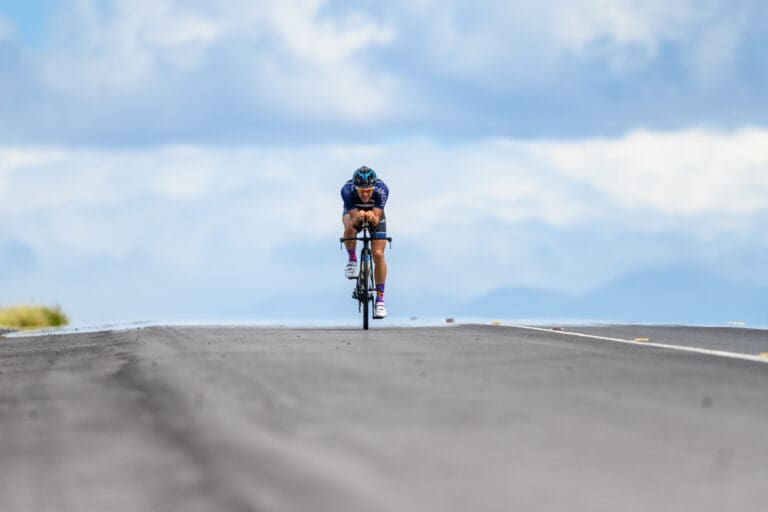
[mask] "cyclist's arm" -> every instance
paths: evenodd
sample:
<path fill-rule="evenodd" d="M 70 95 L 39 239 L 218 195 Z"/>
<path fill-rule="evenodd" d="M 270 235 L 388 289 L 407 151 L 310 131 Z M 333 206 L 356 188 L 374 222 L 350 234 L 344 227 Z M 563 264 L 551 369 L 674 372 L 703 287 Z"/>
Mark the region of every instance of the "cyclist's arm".
<path fill-rule="evenodd" d="M 364 219 L 361 216 L 362 211 L 357 208 L 353 208 L 347 212 L 350 217 L 351 220 L 353 225 L 358 226 L 361 224 Z"/>
<path fill-rule="evenodd" d="M 380 208 L 374 207 L 371 211 L 372 215 L 370 221 L 371 223 L 374 227 L 378 225 L 380 221 L 384 211 Z"/>
<path fill-rule="evenodd" d="M 352 222 L 355 226 L 359 226 L 364 221 L 368 221 L 373 227 L 377 226 L 384 211 L 378 208 L 374 208 L 371 210 L 360 210 L 356 208 L 348 212 Z"/>

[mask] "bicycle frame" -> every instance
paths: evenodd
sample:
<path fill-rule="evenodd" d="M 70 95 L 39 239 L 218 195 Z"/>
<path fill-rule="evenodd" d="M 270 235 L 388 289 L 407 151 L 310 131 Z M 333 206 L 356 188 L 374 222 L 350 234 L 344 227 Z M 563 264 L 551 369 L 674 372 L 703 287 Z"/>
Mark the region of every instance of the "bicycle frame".
<path fill-rule="evenodd" d="M 358 301 L 358 312 L 362 312 L 363 318 L 363 329 L 368 331 L 369 325 L 369 318 L 372 314 L 376 295 L 375 278 L 375 270 L 372 258 L 370 245 L 372 240 L 385 240 L 390 243 L 391 248 L 392 237 L 380 238 L 373 238 L 370 233 L 371 226 L 365 221 L 361 227 L 361 236 L 339 239 L 343 247 L 344 241 L 361 241 L 363 246 L 360 252 L 359 263 L 359 271 L 352 297 Z"/>

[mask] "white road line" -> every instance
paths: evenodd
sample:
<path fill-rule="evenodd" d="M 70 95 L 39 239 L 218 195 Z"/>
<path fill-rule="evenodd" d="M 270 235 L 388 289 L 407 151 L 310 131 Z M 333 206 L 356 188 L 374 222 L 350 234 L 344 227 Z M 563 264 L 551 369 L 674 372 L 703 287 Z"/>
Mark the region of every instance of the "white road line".
<path fill-rule="evenodd" d="M 627 344 L 640 347 L 654 347 L 715 356 L 764 363 L 768 363 L 768 358 L 757 355 L 707 349 L 694 347 L 648 342 L 641 342 L 617 338 L 607 337 L 567 331 L 554 330 L 547 328 L 517 325 L 508 325 L 515 328 L 546 332 L 609 341 Z"/>

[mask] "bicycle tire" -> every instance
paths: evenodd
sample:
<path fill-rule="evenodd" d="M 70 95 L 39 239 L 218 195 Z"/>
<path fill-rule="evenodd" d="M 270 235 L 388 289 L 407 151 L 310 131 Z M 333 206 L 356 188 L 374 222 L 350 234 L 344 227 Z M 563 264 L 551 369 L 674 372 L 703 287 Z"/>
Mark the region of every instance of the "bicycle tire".
<path fill-rule="evenodd" d="M 371 317 L 373 317 L 375 310 L 375 301 L 377 296 L 377 292 L 375 278 L 375 268 L 371 259 L 371 263 L 369 267 L 369 274 L 368 278 L 369 286 L 369 298 L 371 314 Z"/>
<path fill-rule="evenodd" d="M 360 280 L 360 294 L 359 298 L 362 302 L 363 327 L 364 331 L 369 329 L 370 305 L 370 291 L 368 285 L 370 272 L 370 253 L 364 248 L 361 252 L 360 262 L 361 260 L 361 267 L 359 276 Z"/>

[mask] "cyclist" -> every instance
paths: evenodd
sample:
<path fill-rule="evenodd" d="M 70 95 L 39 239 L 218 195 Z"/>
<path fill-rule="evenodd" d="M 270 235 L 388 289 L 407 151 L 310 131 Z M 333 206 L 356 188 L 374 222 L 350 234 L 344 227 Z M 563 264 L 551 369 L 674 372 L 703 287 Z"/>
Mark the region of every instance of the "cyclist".
<path fill-rule="evenodd" d="M 364 165 L 355 171 L 351 180 L 347 181 L 341 189 L 341 195 L 343 202 L 343 211 L 342 220 L 344 227 L 344 238 L 354 237 L 361 229 L 362 222 L 366 221 L 370 224 L 372 240 L 371 245 L 372 258 L 375 266 L 374 274 L 377 292 L 373 318 L 384 318 L 387 313 L 384 301 L 385 282 L 387 273 L 387 269 L 384 253 L 386 242 L 386 220 L 384 209 L 389 193 L 387 185 L 378 178 L 374 170 Z M 344 241 L 349 257 L 345 270 L 346 277 L 354 280 L 357 276 L 356 240 Z"/>

